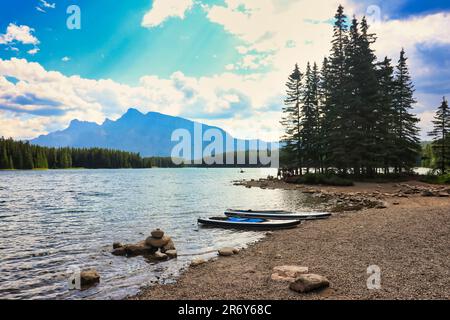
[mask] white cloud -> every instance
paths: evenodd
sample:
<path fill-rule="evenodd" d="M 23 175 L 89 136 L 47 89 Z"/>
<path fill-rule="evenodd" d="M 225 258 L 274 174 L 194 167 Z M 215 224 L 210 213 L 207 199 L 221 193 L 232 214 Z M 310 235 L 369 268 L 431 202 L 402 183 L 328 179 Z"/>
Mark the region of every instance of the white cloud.
<path fill-rule="evenodd" d="M 35 48 L 28 50 L 27 53 L 31 55 L 34 55 L 39 52 L 40 49 L 36 47 Z"/>
<path fill-rule="evenodd" d="M 71 60 L 70 57 L 66 56 L 61 59 L 63 62 L 67 62 Z"/>
<path fill-rule="evenodd" d="M 34 7 L 36 8 L 36 10 L 42 13 L 46 13 L 46 11 L 40 7 L 38 6 Z"/>
<path fill-rule="evenodd" d="M 184 20 L 185 13 L 192 8 L 194 4 L 194 0 L 154 0 L 151 8 L 145 15 L 142 20 L 141 25 L 145 27 L 151 28 L 160 25 L 169 18 L 173 17 L 177 17 Z"/>
<path fill-rule="evenodd" d="M 44 0 L 40 0 L 42 6 L 46 8 L 48 8 L 55 9 L 56 7 L 56 3 L 50 3 Z"/>
<path fill-rule="evenodd" d="M 18 42 L 24 44 L 30 44 L 35 45 L 39 44 L 39 40 L 33 35 L 34 29 L 28 26 L 24 25 L 19 26 L 11 22 L 8 26 L 5 34 L 0 34 L 0 44 L 9 44 L 14 42 Z"/>
<path fill-rule="evenodd" d="M 123 114 L 129 107 L 136 107 L 143 112 L 156 111 L 176 116 L 178 115 L 213 124 L 220 123 L 234 135 L 240 137 L 254 137 L 260 128 L 262 138 L 273 138 L 275 133 L 262 130 L 274 118 L 269 118 L 263 121 L 265 113 L 265 95 L 257 94 L 259 90 L 269 92 L 272 85 L 258 76 L 245 76 L 227 73 L 217 76 L 196 78 L 187 76 L 180 72 L 176 72 L 170 77 L 165 79 L 155 76 L 144 76 L 137 87 L 118 83 L 111 80 L 92 80 L 74 76 L 68 77 L 58 72 L 45 70 L 40 64 L 14 58 L 10 60 L 0 60 L 0 116 L 1 122 L 0 135 L 11 136 L 18 138 L 31 138 L 48 132 L 65 128 L 71 120 L 76 119 L 101 123 L 107 118 L 115 119 Z M 12 77 L 16 79 L 15 83 L 8 81 L 6 77 Z M 25 125 L 16 125 L 21 119 Z M 237 119 L 235 123 L 230 119 Z"/>

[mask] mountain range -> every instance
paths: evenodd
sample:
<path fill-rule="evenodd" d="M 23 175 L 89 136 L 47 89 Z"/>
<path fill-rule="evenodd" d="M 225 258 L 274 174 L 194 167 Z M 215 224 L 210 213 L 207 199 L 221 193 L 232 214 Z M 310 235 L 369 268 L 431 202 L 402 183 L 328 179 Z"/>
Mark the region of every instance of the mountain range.
<path fill-rule="evenodd" d="M 134 108 L 130 108 L 127 112 L 118 119 L 114 121 L 107 119 L 100 125 L 94 122 L 89 122 L 76 120 L 72 120 L 67 129 L 43 135 L 29 141 L 33 144 L 49 147 L 63 147 L 86 148 L 96 147 L 114 149 L 132 152 L 138 152 L 143 156 L 154 156 L 165 157 L 170 156 L 174 146 L 180 142 L 171 140 L 171 136 L 175 129 L 186 129 L 193 138 L 195 125 L 200 123 L 183 118 L 171 116 L 155 112 L 151 112 L 144 114 Z M 254 144 L 263 142 L 258 140 L 245 140 L 233 138 L 236 151 L 249 151 Z M 223 129 L 203 124 L 201 124 L 203 133 L 209 129 L 218 129 L 224 138 L 227 133 Z M 202 143 L 202 150 L 212 142 L 208 141 Z M 193 151 L 193 140 L 191 144 Z"/>

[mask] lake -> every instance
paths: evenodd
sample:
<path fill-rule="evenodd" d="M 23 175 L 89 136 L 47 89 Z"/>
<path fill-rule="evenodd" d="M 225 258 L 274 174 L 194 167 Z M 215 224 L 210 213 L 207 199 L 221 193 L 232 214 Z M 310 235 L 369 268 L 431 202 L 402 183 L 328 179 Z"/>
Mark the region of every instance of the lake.
<path fill-rule="evenodd" d="M 157 282 L 170 284 L 191 260 L 198 257 L 209 258 L 215 255 L 215 250 L 224 246 L 245 246 L 262 238 L 265 232 L 251 232 L 198 227 L 196 219 L 201 216 L 222 215 L 226 208 L 274 208 L 297 210 L 304 208 L 305 204 L 303 196 L 294 191 L 251 189 L 233 185 L 232 180 L 261 178 L 277 174 L 275 169 L 246 169 L 242 174 L 236 169 L 179 168 L 181 169 L 63 170 L 33 171 L 0 171 L 0 299 L 118 299 L 137 293 L 141 287 Z M 179 254 L 179 258 L 157 264 L 149 264 L 143 257 L 129 258 L 113 256 L 110 252 L 114 241 L 125 243 L 143 241 L 157 226 L 173 238 Z M 84 269 L 94 267 L 101 274 L 101 284 L 85 291 L 68 290 L 68 268 L 74 266 Z"/>

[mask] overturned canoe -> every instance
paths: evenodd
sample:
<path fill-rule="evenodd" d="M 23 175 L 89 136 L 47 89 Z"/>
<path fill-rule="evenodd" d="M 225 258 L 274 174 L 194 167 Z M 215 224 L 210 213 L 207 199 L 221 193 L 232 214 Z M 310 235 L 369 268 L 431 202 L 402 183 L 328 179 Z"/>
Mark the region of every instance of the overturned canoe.
<path fill-rule="evenodd" d="M 290 211 L 276 210 L 257 211 L 247 210 L 233 210 L 229 209 L 224 212 L 226 216 L 231 217 L 254 218 L 268 219 L 275 220 L 293 220 L 291 219 L 300 220 L 308 220 L 323 219 L 328 218 L 332 214 L 324 212 L 300 213 L 288 212 Z"/>
<path fill-rule="evenodd" d="M 198 223 L 203 225 L 216 227 L 227 228 L 249 229 L 254 230 L 268 230 L 283 229 L 292 228 L 300 224 L 302 222 L 299 220 L 283 220 L 285 221 L 254 218 L 227 217 L 213 217 L 209 218 L 199 218 Z"/>

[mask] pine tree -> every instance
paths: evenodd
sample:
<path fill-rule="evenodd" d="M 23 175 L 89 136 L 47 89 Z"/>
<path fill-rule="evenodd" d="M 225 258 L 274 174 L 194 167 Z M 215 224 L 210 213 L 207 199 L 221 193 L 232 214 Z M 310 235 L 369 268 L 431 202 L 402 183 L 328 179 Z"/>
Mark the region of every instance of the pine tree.
<path fill-rule="evenodd" d="M 420 121 L 410 111 L 416 102 L 413 96 L 414 90 L 407 64 L 407 59 L 405 55 L 405 51 L 402 49 L 396 71 L 395 75 L 394 100 L 394 116 L 395 136 L 394 140 L 395 146 L 395 161 L 394 165 L 397 172 L 402 172 L 403 169 L 410 170 L 416 163 L 420 150 L 420 141 L 418 136 L 419 130 L 416 124 Z"/>
<path fill-rule="evenodd" d="M 23 154 L 24 155 L 23 166 L 24 167 L 20 169 L 30 170 L 34 169 L 34 165 L 33 158 L 31 150 L 31 148 L 26 148 Z"/>
<path fill-rule="evenodd" d="M 317 168 L 319 155 L 318 154 L 319 136 L 318 138 L 319 130 L 319 98 L 318 94 L 319 78 L 317 66 L 315 63 L 313 69 L 308 61 L 306 69 L 305 78 L 306 80 L 302 97 L 301 118 L 301 129 L 300 134 L 302 141 L 302 154 L 307 173 L 311 167 Z"/>
<path fill-rule="evenodd" d="M 444 96 L 443 100 L 437 111 L 433 121 L 434 128 L 430 133 L 429 131 L 429 136 L 434 137 L 433 142 L 433 150 L 437 157 L 437 164 L 442 174 L 445 174 L 448 166 L 450 166 L 450 110 L 448 104 L 448 102 Z"/>
<path fill-rule="evenodd" d="M 433 168 L 435 165 L 433 147 L 432 149 L 432 145 L 427 143 L 422 149 L 422 161 L 421 166 L 427 168 Z"/>
<path fill-rule="evenodd" d="M 330 138 L 331 126 L 333 122 L 332 115 L 331 97 L 332 89 L 331 90 L 332 76 L 328 58 L 324 58 L 320 72 L 319 91 L 319 113 L 320 117 L 319 134 L 319 148 L 321 167 L 321 171 L 324 172 L 329 167 L 333 165 L 330 160 L 331 158 L 331 151 Z"/>
<path fill-rule="evenodd" d="M 3 145 L 3 146 L 0 150 L 0 169 L 10 169 L 10 165 L 9 156 L 5 145 Z"/>
<path fill-rule="evenodd" d="M 347 77 L 345 65 L 345 52 L 348 42 L 348 34 L 347 17 L 344 13 L 344 8 L 340 5 L 335 16 L 335 21 L 333 29 L 333 37 L 331 54 L 329 60 L 329 77 L 328 81 L 329 89 L 327 122 L 329 131 L 328 144 L 328 161 L 343 172 L 347 172 L 347 154 L 345 146 L 347 140 L 346 115 L 346 95 L 345 86 L 347 81 Z"/>
<path fill-rule="evenodd" d="M 285 100 L 285 106 L 283 109 L 283 115 L 281 123 L 285 129 L 285 135 L 281 138 L 285 145 L 284 149 L 287 155 L 288 159 L 295 168 L 296 169 L 300 169 L 300 175 L 302 171 L 301 148 L 302 147 L 301 140 L 301 114 L 302 80 L 303 76 L 299 69 L 297 63 L 286 84 L 287 90 L 286 89 L 287 97 Z"/>
<path fill-rule="evenodd" d="M 378 146 L 378 154 L 381 160 L 381 164 L 385 174 L 389 172 L 389 167 L 395 163 L 395 141 L 394 110 L 393 99 L 395 82 L 394 81 L 394 69 L 391 64 L 391 60 L 386 57 L 382 62 L 378 64 L 378 72 L 379 94 L 380 98 L 379 103 L 379 110 L 381 116 L 377 125 L 378 129 L 378 137 L 377 142 Z"/>
<path fill-rule="evenodd" d="M 371 46 L 376 42 L 376 36 L 370 33 L 366 18 L 364 16 L 361 22 L 361 34 L 359 40 L 359 65 L 357 69 L 358 93 L 358 100 L 362 116 L 359 120 L 361 121 L 362 134 L 360 138 L 364 143 L 364 150 L 362 156 L 362 164 L 366 175 L 374 176 L 376 167 L 382 165 L 382 160 L 379 156 L 383 147 L 380 141 L 383 137 L 384 133 L 379 126 L 385 114 L 381 113 L 380 106 L 380 96 L 377 69 L 377 58 Z"/>

